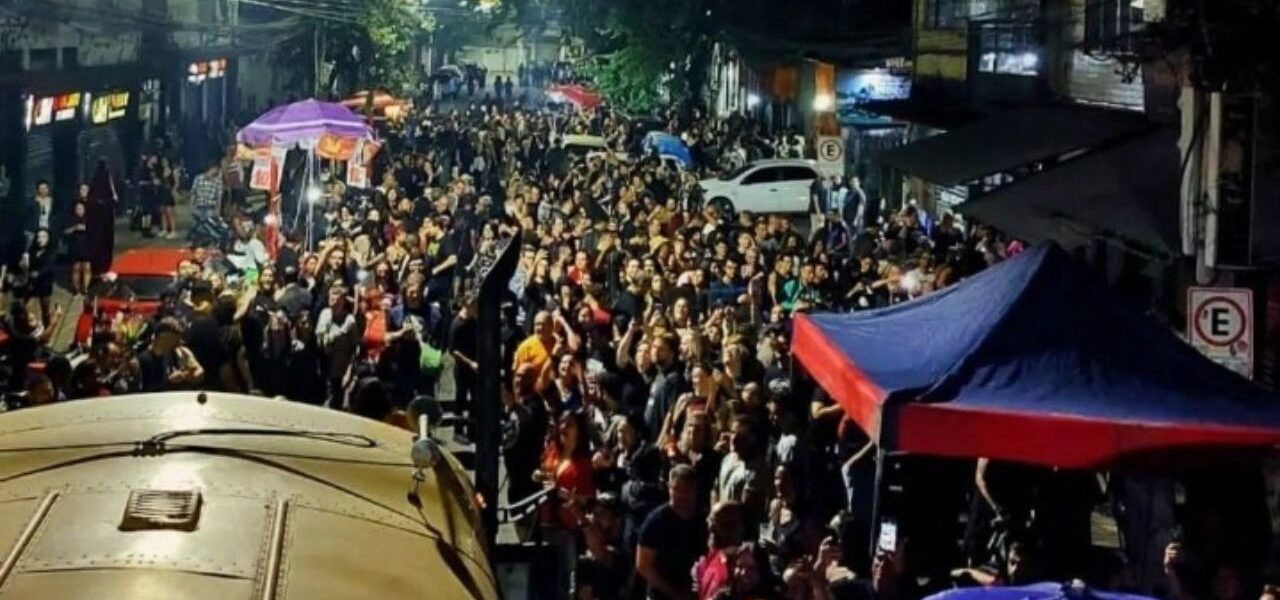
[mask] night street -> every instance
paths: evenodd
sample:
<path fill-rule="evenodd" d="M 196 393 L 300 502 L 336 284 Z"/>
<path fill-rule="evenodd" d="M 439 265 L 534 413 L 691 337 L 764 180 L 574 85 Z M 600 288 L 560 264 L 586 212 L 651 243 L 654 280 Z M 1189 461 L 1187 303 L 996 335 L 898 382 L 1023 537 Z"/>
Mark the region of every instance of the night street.
<path fill-rule="evenodd" d="M 1259 0 L 0 0 L 0 600 L 411 600 L 1280 600 L 1280 45 L 1280 2 Z"/>

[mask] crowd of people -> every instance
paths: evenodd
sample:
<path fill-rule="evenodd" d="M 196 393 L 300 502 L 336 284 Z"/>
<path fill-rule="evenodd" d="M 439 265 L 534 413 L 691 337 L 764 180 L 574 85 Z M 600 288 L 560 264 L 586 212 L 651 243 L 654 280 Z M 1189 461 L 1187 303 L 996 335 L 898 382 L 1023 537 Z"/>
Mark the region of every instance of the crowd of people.
<path fill-rule="evenodd" d="M 538 583 L 541 598 L 764 599 L 915 599 L 958 581 L 995 585 L 1087 574 L 1068 570 L 1026 530 L 1004 527 L 965 554 L 961 570 L 921 557 L 947 542 L 909 531 L 865 548 L 865 475 L 875 449 L 831 399 L 793 370 L 788 347 L 793 314 L 815 310 L 852 311 L 886 307 L 945 287 L 1020 250 L 996 231 L 931 216 L 912 203 L 891 211 L 866 196 L 854 177 L 815 181 L 813 215 L 728 214 L 702 201 L 697 178 L 756 158 L 805 151 L 795 136 L 771 136 L 746 116 L 714 121 L 694 113 L 664 115 L 665 127 L 689 143 L 695 166 L 685 171 L 647 156 L 575 158 L 560 145 L 561 135 L 598 134 L 621 155 L 635 149 L 639 128 L 606 110 L 564 113 L 496 104 L 447 114 L 418 114 L 386 131 L 371 190 L 348 188 L 334 178 L 311 219 L 293 219 L 286 201 L 283 241 L 269 246 L 262 222 L 247 215 L 226 161 L 210 165 L 192 192 L 201 211 L 232 208 L 234 237 L 219 248 L 198 247 L 180 263 L 155 315 L 122 315 L 96 332 L 78 360 L 48 351 L 42 311 L 16 297 L 4 326 L 6 355 L 45 360 L 43 372 L 11 371 L 26 392 L 16 404 L 34 405 L 121 393 L 205 389 L 278 396 L 405 426 L 413 399 L 439 396 L 442 378 L 453 381 L 455 412 L 470 416 L 477 378 L 498 372 L 503 380 L 505 496 L 511 503 L 551 489 L 550 500 L 518 529 L 555 549 Z M 1226 562 L 1224 532 L 1204 529 L 1193 552 L 1171 545 L 1167 563 L 1181 598 L 1243 600 L 1247 564 Z M 503 303 L 502 365 L 480 365 L 477 356 L 476 274 L 506 243 L 519 245 L 520 261 Z M 979 485 L 984 520 L 1034 515 L 997 484 Z M 466 416 L 457 422 L 460 439 L 475 433 Z M 1234 567 L 1234 588 L 1214 568 Z M 1113 586 L 1118 569 L 1090 581 Z"/>

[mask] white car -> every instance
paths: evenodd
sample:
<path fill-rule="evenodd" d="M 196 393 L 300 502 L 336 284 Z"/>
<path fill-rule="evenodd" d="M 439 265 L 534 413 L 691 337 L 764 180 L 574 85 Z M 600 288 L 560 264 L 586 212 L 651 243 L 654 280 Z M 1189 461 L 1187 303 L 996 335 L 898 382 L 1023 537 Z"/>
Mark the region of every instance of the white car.
<path fill-rule="evenodd" d="M 811 205 L 810 198 L 811 186 L 819 176 L 815 161 L 800 159 L 770 159 L 753 162 L 716 178 L 699 181 L 707 203 L 716 207 L 722 212 L 748 211 L 754 214 L 766 213 L 808 213 Z"/>

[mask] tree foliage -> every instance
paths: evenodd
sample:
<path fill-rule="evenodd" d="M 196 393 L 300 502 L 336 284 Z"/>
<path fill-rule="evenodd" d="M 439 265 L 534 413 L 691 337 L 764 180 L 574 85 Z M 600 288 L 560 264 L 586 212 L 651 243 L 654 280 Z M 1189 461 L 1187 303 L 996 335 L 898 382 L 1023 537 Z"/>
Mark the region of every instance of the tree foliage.
<path fill-rule="evenodd" d="M 417 6 L 415 0 L 365 0 L 364 10 L 358 18 L 359 25 L 357 32 L 369 52 L 361 56 L 360 62 L 362 85 L 366 87 L 377 85 L 396 91 L 405 91 L 416 83 L 416 73 L 412 55 L 414 42 L 423 34 L 428 33 L 433 25 L 432 19 Z"/>
<path fill-rule="evenodd" d="M 275 50 L 276 62 L 286 67 L 285 72 L 293 74 L 290 86 L 301 91 L 309 84 L 321 88 L 322 96 L 330 91 L 342 96 L 361 88 L 377 87 L 396 92 L 406 91 L 416 83 L 417 75 L 412 55 L 414 42 L 431 31 L 435 21 L 420 6 L 416 0 L 360 0 L 360 8 L 347 20 L 312 18 L 303 19 L 302 32 Z M 314 82 L 312 74 L 317 46 L 323 62 L 334 65 L 327 81 Z"/>
<path fill-rule="evenodd" d="M 708 0 L 561 0 L 561 10 L 569 29 L 584 41 L 589 58 L 585 65 L 601 90 L 614 104 L 631 111 L 640 112 L 653 110 L 666 101 L 681 103 L 699 102 L 706 82 L 714 33 Z"/>

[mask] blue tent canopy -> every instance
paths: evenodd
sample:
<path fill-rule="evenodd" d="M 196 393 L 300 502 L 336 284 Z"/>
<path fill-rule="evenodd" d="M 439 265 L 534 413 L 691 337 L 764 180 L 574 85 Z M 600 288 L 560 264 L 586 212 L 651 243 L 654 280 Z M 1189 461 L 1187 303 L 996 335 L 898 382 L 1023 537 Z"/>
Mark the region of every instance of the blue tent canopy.
<path fill-rule="evenodd" d="M 948 590 L 929 596 L 925 600 L 1154 600 L 1149 597 L 1137 595 L 1093 590 L 1080 584 L 1063 584 L 1047 582 L 1018 587 L 992 587 L 960 588 Z"/>
<path fill-rule="evenodd" d="M 888 449 L 952 456 L 981 456 L 1060 466 L 1093 466 L 1130 452 L 1184 446 L 1280 444 L 1280 402 L 1247 380 L 1204 357 L 1164 327 L 1127 307 L 1056 245 L 1046 243 L 949 288 L 907 303 L 864 313 L 799 316 L 792 344 L 794 355 L 859 425 Z"/>
<path fill-rule="evenodd" d="M 658 131 L 650 131 L 645 137 L 643 146 L 646 151 L 655 153 L 660 156 L 665 155 L 674 157 L 682 163 L 685 168 L 692 168 L 693 164 L 691 152 L 681 139 L 673 135 Z"/>

